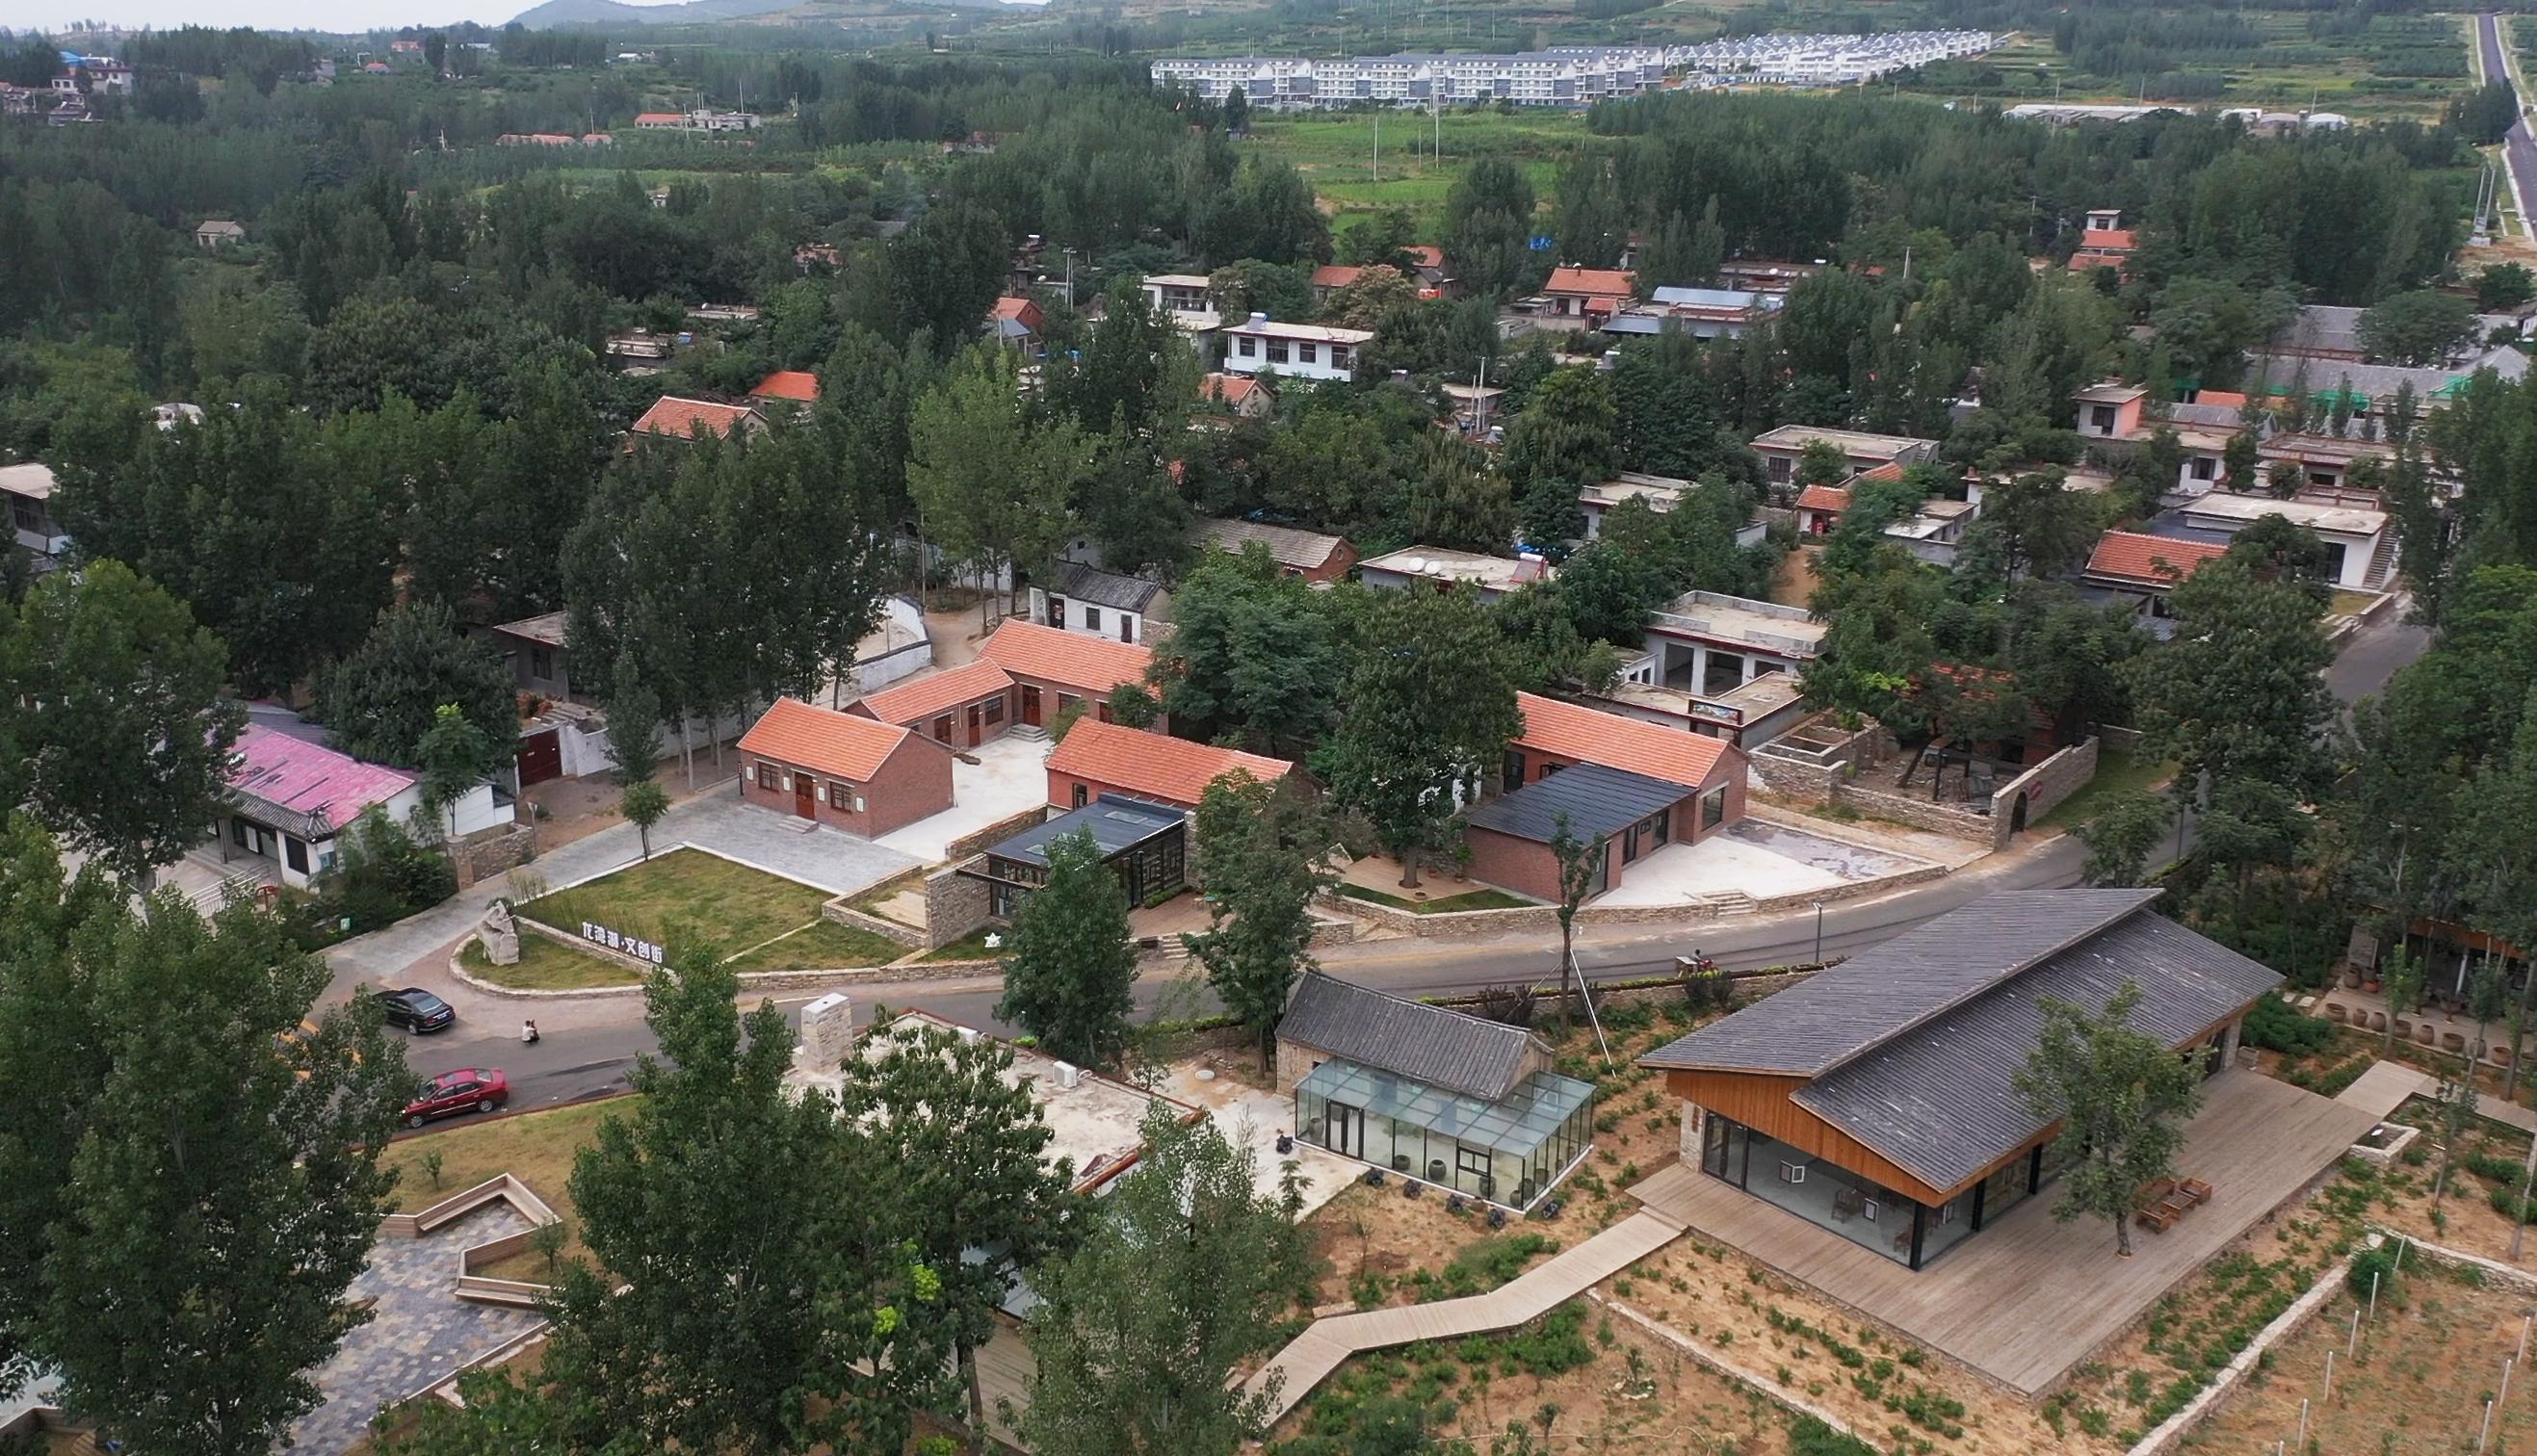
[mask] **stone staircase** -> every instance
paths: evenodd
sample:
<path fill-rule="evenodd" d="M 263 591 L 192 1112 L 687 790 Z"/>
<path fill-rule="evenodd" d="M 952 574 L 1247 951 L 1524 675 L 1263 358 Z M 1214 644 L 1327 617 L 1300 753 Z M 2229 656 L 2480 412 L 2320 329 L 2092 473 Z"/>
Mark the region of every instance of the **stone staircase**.
<path fill-rule="evenodd" d="M 2374 591 L 2385 591 L 2393 579 L 2398 560 L 2399 544 L 2394 530 L 2380 532 L 2377 542 L 2366 571 L 2363 584 L 2366 590 Z"/>

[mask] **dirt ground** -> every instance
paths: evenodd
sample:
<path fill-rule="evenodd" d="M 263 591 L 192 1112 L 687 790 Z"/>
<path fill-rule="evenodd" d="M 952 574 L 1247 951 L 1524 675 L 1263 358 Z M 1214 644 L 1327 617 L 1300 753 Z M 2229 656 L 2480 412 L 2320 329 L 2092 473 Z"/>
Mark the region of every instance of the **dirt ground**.
<path fill-rule="evenodd" d="M 2275 1441 L 2298 1440 L 2301 1400 L 2310 1400 L 2308 1433 L 2322 1452 L 2463 1451 L 2473 1447 L 2484 1419 L 2484 1402 L 2499 1389 L 2502 1364 L 2518 1347 L 2525 1321 L 2537 1304 L 2525 1289 L 2463 1281 L 2452 1268 L 2408 1262 L 2401 1305 L 2382 1298 L 2374 1325 L 2365 1322 L 2357 1344 L 2351 1343 L 2352 1317 L 2361 1304 L 2338 1294 L 2297 1335 L 2275 1347 L 2269 1366 L 2258 1370 L 2200 1427 L 2195 1444 L 2211 1452 L 2268 1451 Z M 2514 1376 L 2508 1402 L 2495 1413 L 2492 1450 L 2523 1451 L 2537 1436 L 2537 1393 Z M 2325 1399 L 2322 1374 L 2328 1350 L 2337 1357 L 2332 1398 Z"/>
<path fill-rule="evenodd" d="M 1327 1265 L 1316 1284 L 1316 1306 L 1351 1301 L 1351 1289 L 1362 1276 L 1376 1275 L 1391 1284 L 1419 1269 L 1440 1270 L 1458 1251 L 1493 1234 L 1478 1211 L 1467 1207 L 1462 1214 L 1449 1213 L 1445 1196 L 1431 1189 L 1416 1199 L 1404 1197 L 1398 1178 L 1381 1187 L 1356 1182 L 1305 1220 L 1315 1238 L 1315 1255 Z M 1545 1231 L 1544 1226 L 1510 1220 L 1505 1232 Z M 1406 1291 L 1388 1295 L 1385 1303 L 1411 1302 Z"/>

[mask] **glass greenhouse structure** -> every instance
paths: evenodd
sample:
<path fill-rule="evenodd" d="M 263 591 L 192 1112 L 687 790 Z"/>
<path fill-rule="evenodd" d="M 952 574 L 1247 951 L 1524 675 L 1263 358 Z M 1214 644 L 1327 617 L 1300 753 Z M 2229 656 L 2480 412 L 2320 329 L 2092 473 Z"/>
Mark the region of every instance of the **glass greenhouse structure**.
<path fill-rule="evenodd" d="M 1545 1071 L 1531 1072 L 1505 1098 L 1494 1101 L 1453 1092 L 1340 1058 L 1315 1067 L 1295 1088 L 1295 1123 L 1304 1141 L 1344 1156 L 1522 1212 L 1528 1211 L 1582 1160 L 1592 1145 L 1594 1089 L 1587 1082 Z"/>

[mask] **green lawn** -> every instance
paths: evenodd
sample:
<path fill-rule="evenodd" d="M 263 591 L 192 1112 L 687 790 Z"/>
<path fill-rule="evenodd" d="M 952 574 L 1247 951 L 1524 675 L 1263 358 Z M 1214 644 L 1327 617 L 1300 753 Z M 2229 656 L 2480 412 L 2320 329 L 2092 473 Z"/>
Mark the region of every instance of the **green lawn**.
<path fill-rule="evenodd" d="M 630 969 L 599 956 L 585 954 L 531 930 L 520 933 L 520 960 L 509 967 L 494 966 L 487 960 L 480 941 L 470 940 L 461 951 L 461 964 L 472 975 L 491 982 L 516 989 L 545 990 L 638 984 L 643 979 Z"/>
<path fill-rule="evenodd" d="M 819 906 L 827 897 L 817 889 L 691 850 L 678 850 L 567 890 L 556 891 L 518 907 L 520 913 L 572 933 L 586 920 L 666 945 L 674 923 L 711 939 L 727 953 L 740 952 L 819 918 Z"/>
<path fill-rule="evenodd" d="M 505 1171 L 519 1178 L 557 1213 L 569 1234 L 563 1257 L 579 1256 L 578 1217 L 566 1190 L 575 1153 L 594 1139 L 600 1122 L 609 1115 L 630 1116 L 638 1105 L 632 1098 L 612 1098 L 520 1115 L 448 1124 L 390 1143 L 381 1163 L 400 1171 L 389 1201 L 391 1212 L 415 1211 Z M 546 1278 L 542 1258 L 525 1252 L 485 1271 L 496 1277 L 538 1280 Z M 428 1153 L 438 1153 L 443 1161 L 436 1186 L 421 1161 Z"/>
<path fill-rule="evenodd" d="M 1342 895 L 1423 915 L 1531 907 L 1535 902 L 1493 888 L 1485 888 L 1427 901 L 1414 901 L 1373 890 L 1352 883 L 1342 882 L 1335 887 Z"/>
<path fill-rule="evenodd" d="M 732 970 L 742 973 L 857 968 L 884 965 L 909 953 L 909 947 L 874 932 L 822 918 L 808 928 L 747 954 L 732 963 Z"/>
<path fill-rule="evenodd" d="M 1559 159 L 1588 136 L 1582 114 L 1548 111 L 1512 114 L 1448 110 L 1442 118 L 1443 160 L 1431 155 L 1438 128 L 1434 119 L 1404 113 L 1383 115 L 1379 178 L 1375 160 L 1376 117 L 1365 113 L 1257 117 L 1249 146 L 1292 163 L 1342 222 L 1348 214 L 1404 206 L 1417 217 L 1420 237 L 1433 241 L 1447 192 L 1468 164 L 1479 156 L 1504 156 L 1524 167 L 1546 207 Z"/>
<path fill-rule="evenodd" d="M 2130 791 L 2156 789 L 2172 778 L 2176 770 L 2175 762 L 2143 760 L 2128 752 L 2102 750 L 2096 775 L 2088 784 L 2042 818 L 2038 827 L 2069 829 L 2090 821 L 2114 795 Z"/>
<path fill-rule="evenodd" d="M 954 941 L 927 954 L 923 959 L 930 962 L 983 960 L 995 958 L 1009 946 L 1010 927 L 992 924 L 980 927 Z M 988 935 L 999 935 L 1005 943 L 992 949 L 986 943 Z"/>

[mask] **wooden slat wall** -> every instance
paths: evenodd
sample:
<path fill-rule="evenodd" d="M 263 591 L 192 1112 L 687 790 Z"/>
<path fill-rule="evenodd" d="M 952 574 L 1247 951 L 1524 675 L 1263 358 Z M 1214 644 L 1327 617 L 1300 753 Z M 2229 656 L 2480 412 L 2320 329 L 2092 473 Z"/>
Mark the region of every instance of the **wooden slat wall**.
<path fill-rule="evenodd" d="M 2021 1148 L 1954 1189 L 1935 1189 L 1790 1100 L 1791 1094 L 1806 1085 L 1807 1078 L 1743 1073 L 1668 1071 L 1667 1086 L 1672 1095 L 1690 1101 L 1796 1148 L 1932 1205 L 1941 1204 L 1998 1167 L 2025 1155 L 2034 1144 Z M 2053 1128 L 2037 1141 L 2049 1140 Z"/>

